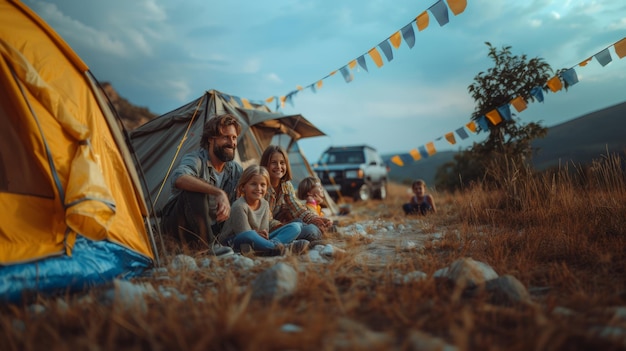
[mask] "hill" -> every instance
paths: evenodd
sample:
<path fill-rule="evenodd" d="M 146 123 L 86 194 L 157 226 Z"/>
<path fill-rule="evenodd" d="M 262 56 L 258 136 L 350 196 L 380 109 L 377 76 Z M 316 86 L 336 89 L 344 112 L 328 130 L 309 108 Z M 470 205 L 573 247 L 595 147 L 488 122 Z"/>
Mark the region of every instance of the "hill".
<path fill-rule="evenodd" d="M 597 159 L 608 153 L 626 153 L 626 138 L 623 133 L 626 128 L 626 101 L 619 104 L 600 110 L 591 113 L 567 122 L 549 128 L 547 137 L 533 141 L 533 146 L 540 149 L 533 159 L 533 163 L 536 169 L 542 170 L 567 163 L 584 164 L 589 164 L 592 160 Z"/>
<path fill-rule="evenodd" d="M 536 140 L 532 143 L 533 147 L 539 149 L 532 161 L 534 166 L 539 171 L 569 163 L 580 164 L 588 164 L 608 153 L 626 153 L 626 138 L 623 134 L 626 129 L 626 101 L 582 116 L 564 123 L 550 127 L 545 138 Z M 390 179 L 395 182 L 406 183 L 409 179 L 422 178 L 430 185 L 434 184 L 436 170 L 445 163 L 453 161 L 456 151 L 444 151 L 422 160 L 399 167 L 389 161 L 393 155 L 383 155 L 383 159 L 391 165 L 390 174 Z"/>
<path fill-rule="evenodd" d="M 126 99 L 120 96 L 116 91 L 111 84 L 107 82 L 103 82 L 101 85 L 104 92 L 117 112 L 124 126 L 128 130 L 132 130 L 158 116 L 147 109 L 149 108 L 135 106 Z"/>
<path fill-rule="evenodd" d="M 626 101 L 582 116 L 567 122 L 548 128 L 547 136 L 542 139 L 535 140 L 532 145 L 539 150 L 533 158 L 533 163 L 536 169 L 543 170 L 569 163 L 588 164 L 608 153 L 626 153 L 626 138 L 622 135 L 626 127 Z M 419 178 L 424 179 L 429 186 L 434 184 L 436 171 L 442 165 L 453 160 L 456 151 L 442 151 L 428 158 L 415 162 L 400 167 L 390 162 L 390 158 L 396 154 L 381 155 L 390 166 L 389 179 L 395 182 L 408 184 L 414 179 Z M 131 130 L 158 116 L 146 108 L 135 106 L 117 93 L 110 83 L 105 82 L 101 85 L 118 113 L 126 129 Z"/>

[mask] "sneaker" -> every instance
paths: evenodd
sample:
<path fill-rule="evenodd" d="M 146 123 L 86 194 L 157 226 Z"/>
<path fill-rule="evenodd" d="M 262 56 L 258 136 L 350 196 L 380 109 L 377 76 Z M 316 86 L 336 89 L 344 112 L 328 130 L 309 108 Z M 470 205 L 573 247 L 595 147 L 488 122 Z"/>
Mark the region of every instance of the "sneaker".
<path fill-rule="evenodd" d="M 296 240 L 294 241 L 288 245 L 288 251 L 292 253 L 293 254 L 302 254 L 307 252 L 310 244 L 309 241 L 305 240 Z"/>
<path fill-rule="evenodd" d="M 319 245 L 325 246 L 329 243 L 325 240 L 312 240 L 314 241 L 310 241 L 309 248 L 314 248 Z"/>
<path fill-rule="evenodd" d="M 245 256 L 249 256 L 255 254 L 251 245 L 247 243 L 244 243 L 240 245 L 240 253 Z"/>
<path fill-rule="evenodd" d="M 225 246 L 223 246 L 219 244 L 215 244 L 208 250 L 208 254 L 216 256 L 226 256 L 234 254 L 234 252 L 231 247 Z"/>
<path fill-rule="evenodd" d="M 265 251 L 257 251 L 256 254 L 260 256 L 280 256 L 284 255 L 285 251 L 285 247 L 282 243 L 276 242 L 275 243 L 275 247 L 276 248 Z"/>

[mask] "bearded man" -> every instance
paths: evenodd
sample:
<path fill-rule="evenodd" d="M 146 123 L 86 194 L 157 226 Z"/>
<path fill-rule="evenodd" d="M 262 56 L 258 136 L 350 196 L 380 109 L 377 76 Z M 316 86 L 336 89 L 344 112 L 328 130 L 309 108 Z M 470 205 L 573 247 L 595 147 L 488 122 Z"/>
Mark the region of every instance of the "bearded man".
<path fill-rule="evenodd" d="M 237 138 L 241 131 L 241 126 L 236 117 L 231 114 L 223 114 L 209 120 L 204 127 L 200 148 L 183 156 L 182 160 L 171 176 L 172 188 L 172 193 L 163 209 L 161 224 L 163 232 L 179 240 L 185 248 L 194 249 L 208 249 L 209 253 L 217 256 L 232 253 L 232 248 L 220 246 L 216 239 L 223 223 L 230 216 L 230 204 L 236 200 L 236 187 L 242 173 L 242 166 L 234 161 L 237 144 Z"/>

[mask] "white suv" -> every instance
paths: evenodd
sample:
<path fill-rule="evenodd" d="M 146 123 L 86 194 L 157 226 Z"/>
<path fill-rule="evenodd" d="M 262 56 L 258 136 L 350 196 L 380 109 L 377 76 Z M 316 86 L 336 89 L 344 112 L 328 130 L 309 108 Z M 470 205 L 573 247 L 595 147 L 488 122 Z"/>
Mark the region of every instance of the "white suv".
<path fill-rule="evenodd" d="M 321 155 L 319 162 L 313 166 L 314 170 L 331 197 L 336 200 L 341 196 L 349 196 L 356 200 L 385 199 L 387 194 L 387 180 L 388 168 L 376 150 L 366 145 L 353 146 L 330 147 Z"/>

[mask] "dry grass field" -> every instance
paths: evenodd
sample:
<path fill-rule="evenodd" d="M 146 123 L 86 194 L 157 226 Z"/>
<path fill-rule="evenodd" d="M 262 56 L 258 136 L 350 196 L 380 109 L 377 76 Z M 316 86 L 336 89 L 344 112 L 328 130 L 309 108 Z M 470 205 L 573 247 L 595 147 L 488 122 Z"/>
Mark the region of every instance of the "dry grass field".
<path fill-rule="evenodd" d="M 231 260 L 206 257 L 199 254 L 194 259 L 209 263 L 197 270 L 166 270 L 166 277 L 135 279 L 134 284 L 150 284 L 156 292 L 123 307 L 116 299 L 107 299 L 106 289 L 93 289 L 83 294 L 58 297 L 41 297 L 32 303 L 2 307 L 0 321 L 0 350 L 405 350 L 626 350 L 626 179 L 620 159 L 607 157 L 583 172 L 562 172 L 530 177 L 513 172 L 503 176 L 503 190 L 489 190 L 482 184 L 455 194 L 434 193 L 439 212 L 422 218 L 406 218 L 400 207 L 409 197 L 406 186 L 390 184 L 387 200 L 351 203 L 351 213 L 337 218 L 342 229 L 361 224 L 369 234 L 371 221 L 379 221 L 409 236 L 425 238 L 418 250 L 391 250 L 387 261 L 369 262 L 362 255 L 385 236 L 399 238 L 392 230 L 366 235 L 341 236 L 329 234 L 328 241 L 344 251 L 325 264 L 312 263 L 306 255 L 254 259 L 256 264 L 246 269 L 233 265 Z M 460 258 L 468 258 L 488 264 L 501 276 L 512 275 L 529 291 L 530 302 L 495 304 L 482 289 L 470 295 L 433 274 Z M 280 261 L 297 270 L 297 285 L 290 295 L 269 300 L 253 298 L 251 283 L 259 274 Z M 416 271 L 425 273 L 425 278 L 399 283 L 393 277 Z M 162 293 L 176 290 L 180 295 Z"/>

